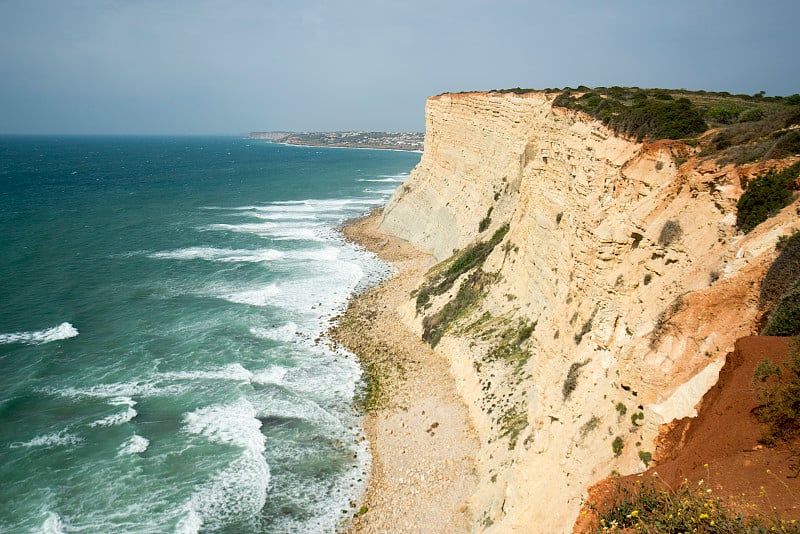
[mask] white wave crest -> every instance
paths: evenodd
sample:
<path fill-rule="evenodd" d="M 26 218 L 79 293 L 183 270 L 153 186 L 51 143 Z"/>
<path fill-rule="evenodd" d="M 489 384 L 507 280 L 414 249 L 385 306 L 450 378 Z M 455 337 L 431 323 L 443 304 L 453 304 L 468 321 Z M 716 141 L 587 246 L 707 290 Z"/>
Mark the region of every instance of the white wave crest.
<path fill-rule="evenodd" d="M 228 224 L 212 224 L 203 228 L 207 230 L 224 230 L 243 233 L 251 233 L 263 237 L 268 237 L 277 240 L 325 241 L 325 237 L 321 233 L 322 228 L 317 229 L 316 227 L 310 226 L 284 225 L 271 222 L 266 222 L 262 223 Z"/>
<path fill-rule="evenodd" d="M 37 447 L 50 448 L 54 447 L 80 444 L 83 439 L 65 430 L 59 432 L 46 434 L 34 437 L 32 440 L 25 442 L 15 442 L 10 445 L 11 448 L 30 448 Z"/>
<path fill-rule="evenodd" d="M 57 513 L 53 512 L 48 512 L 47 516 L 40 529 L 41 534 L 63 534 L 65 531 L 65 526 L 60 517 Z"/>
<path fill-rule="evenodd" d="M 88 426 L 92 427 L 108 427 L 120 425 L 130 421 L 138 415 L 137 411 L 129 406 L 125 411 L 112 414 L 95 421 Z"/>
<path fill-rule="evenodd" d="M 275 384 L 279 385 L 283 384 L 288 370 L 287 368 L 279 366 L 274 366 L 264 370 L 255 372 L 251 382 L 254 383 L 266 385 L 271 384 Z"/>
<path fill-rule="evenodd" d="M 270 339 L 276 341 L 288 342 L 294 340 L 298 332 L 298 325 L 293 322 L 289 322 L 283 326 L 267 328 L 259 327 L 254 327 L 250 329 L 250 333 L 257 337 L 264 339 Z"/>
<path fill-rule="evenodd" d="M 146 451 L 149 445 L 150 441 L 143 437 L 135 434 L 129 438 L 129 439 L 122 443 L 118 449 L 117 456 L 121 456 L 135 454 L 140 454 Z"/>
<path fill-rule="evenodd" d="M 269 466 L 263 456 L 266 441 L 260 430 L 261 423 L 256 417 L 256 411 L 249 401 L 241 399 L 231 404 L 206 406 L 184 415 L 185 431 L 204 436 L 213 442 L 234 444 L 243 448 L 243 454 L 207 482 L 198 487 L 193 494 L 188 505 L 190 513 L 181 523 L 184 530 L 197 525 L 199 516 L 201 526 L 206 526 L 212 530 L 233 520 L 254 517 L 264 506 L 270 478 Z"/>
<path fill-rule="evenodd" d="M 230 263 L 239 262 L 261 262 L 272 261 L 283 257 L 285 254 L 281 251 L 272 249 L 254 250 L 232 249 L 222 249 L 210 247 L 191 247 L 172 251 L 160 252 L 149 254 L 149 257 L 159 259 L 166 259 L 189 260 L 200 259 L 209 261 Z"/>
<path fill-rule="evenodd" d="M 280 293 L 280 289 L 276 285 L 272 284 L 262 288 L 231 293 L 227 294 L 219 295 L 222 299 L 239 304 L 247 304 L 257 306 L 266 306 L 272 303 L 273 298 Z"/>
<path fill-rule="evenodd" d="M 179 371 L 160 373 L 159 376 L 165 379 L 174 380 L 186 380 L 205 379 L 230 380 L 246 382 L 250 381 L 253 375 L 251 372 L 238 363 L 219 368 L 208 370 Z"/>
<path fill-rule="evenodd" d="M 93 398 L 130 397 L 134 396 L 149 397 L 180 394 L 188 389 L 188 385 L 182 384 L 159 385 L 156 381 L 135 381 L 137 382 L 101 384 L 85 388 L 43 388 L 39 391 L 67 397 L 89 397 Z"/>
<path fill-rule="evenodd" d="M 199 533 L 202 526 L 202 519 L 198 513 L 192 508 L 191 502 L 186 505 L 182 511 L 183 516 L 178 523 L 176 527 L 176 534 L 195 534 Z"/>
<path fill-rule="evenodd" d="M 360 179 L 357 181 L 364 182 L 368 182 L 389 183 L 399 183 L 403 182 L 405 177 L 391 177 L 387 176 L 387 177 L 372 179 Z"/>
<path fill-rule="evenodd" d="M 372 189 L 368 188 L 363 191 L 367 192 L 382 195 L 391 195 L 393 194 L 395 190 L 394 188 L 390 189 Z"/>
<path fill-rule="evenodd" d="M 0 344 L 22 343 L 36 345 L 75 337 L 80 333 L 71 323 L 65 322 L 57 326 L 48 329 L 37 331 L 0 334 Z"/>
<path fill-rule="evenodd" d="M 184 414 L 185 430 L 192 434 L 204 435 L 211 441 L 221 443 L 232 443 L 260 453 L 264 451 L 264 446 L 265 439 L 260 430 L 261 424 L 257 417 L 256 410 L 250 402 L 245 399 L 240 399 L 232 403 L 212 405 Z"/>

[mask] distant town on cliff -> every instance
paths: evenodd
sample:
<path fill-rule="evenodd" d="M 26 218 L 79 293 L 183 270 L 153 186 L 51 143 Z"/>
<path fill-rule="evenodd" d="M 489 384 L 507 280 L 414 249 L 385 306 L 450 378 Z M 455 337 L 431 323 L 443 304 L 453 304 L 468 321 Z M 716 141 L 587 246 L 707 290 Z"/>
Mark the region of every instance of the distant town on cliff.
<path fill-rule="evenodd" d="M 252 132 L 247 136 L 252 139 L 268 139 L 274 142 L 297 145 L 360 148 L 387 149 L 415 151 L 422 151 L 423 145 L 424 133 L 418 132 L 291 132 L 272 131 L 274 132 Z"/>

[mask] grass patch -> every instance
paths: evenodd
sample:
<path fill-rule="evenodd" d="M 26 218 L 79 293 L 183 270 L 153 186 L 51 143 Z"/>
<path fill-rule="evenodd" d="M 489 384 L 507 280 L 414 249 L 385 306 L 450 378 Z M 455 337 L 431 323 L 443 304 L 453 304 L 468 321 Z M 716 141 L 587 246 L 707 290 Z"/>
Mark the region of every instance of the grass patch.
<path fill-rule="evenodd" d="M 452 288 L 455 282 L 460 276 L 469 271 L 481 267 L 488 256 L 506 235 L 510 226 L 506 224 L 496 230 L 489 240 L 476 242 L 453 256 L 453 258 L 440 269 L 434 268 L 435 273 L 418 291 L 416 295 L 416 308 L 418 312 L 428 305 L 432 297 L 443 294 Z"/>
<path fill-rule="evenodd" d="M 515 448 L 520 434 L 528 425 L 527 413 L 524 407 L 515 407 L 504 413 L 500 421 L 501 431 L 500 437 L 508 437 L 509 441 L 508 447 L 510 451 Z"/>
<path fill-rule="evenodd" d="M 612 507 L 600 515 L 598 532 L 623 532 L 669 533 L 692 532 L 715 533 L 765 533 L 769 532 L 794 533 L 800 532 L 795 521 L 768 521 L 762 517 L 747 517 L 729 512 L 718 499 L 714 497 L 701 485 L 692 488 L 686 482 L 674 491 L 661 487 L 652 481 L 626 485 L 615 479 L 615 495 Z"/>
<path fill-rule="evenodd" d="M 491 215 L 493 211 L 493 206 L 489 206 L 486 216 L 479 222 L 478 229 L 480 233 L 481 233 L 488 229 L 490 225 L 492 220 Z"/>
<path fill-rule="evenodd" d="M 794 183 L 800 172 L 800 161 L 779 172 L 771 171 L 752 180 L 747 184 L 747 188 L 737 203 L 737 227 L 745 233 L 749 233 L 761 223 L 774 215 L 791 202 Z"/>
<path fill-rule="evenodd" d="M 576 345 L 580 344 L 584 336 L 591 331 L 594 318 L 598 311 L 597 306 L 593 311 L 589 318 L 584 322 L 580 331 L 574 335 L 574 341 Z"/>
<path fill-rule="evenodd" d="M 595 430 L 599 426 L 600 420 L 597 416 L 593 415 L 589 420 L 581 426 L 580 430 L 580 434 L 583 439 L 591 432 Z"/>
<path fill-rule="evenodd" d="M 514 366 L 516 372 L 520 371 L 530 359 L 531 352 L 527 349 L 521 346 L 529 339 L 536 327 L 538 322 L 520 318 L 518 324 L 507 329 L 500 334 L 500 339 L 499 344 L 488 353 L 485 358 L 486 362 L 497 361 L 501 361 Z"/>
<path fill-rule="evenodd" d="M 570 367 L 562 387 L 562 397 L 565 402 L 577 387 L 577 381 L 583 367 L 589 363 L 589 359 L 582 362 L 573 362 Z"/>
<path fill-rule="evenodd" d="M 444 305 L 439 311 L 424 318 L 422 339 L 429 343 L 431 347 L 435 347 L 452 324 L 476 307 L 485 294 L 485 289 L 488 284 L 496 279 L 497 275 L 484 272 L 480 269 L 476 269 L 461 285 L 455 297 Z"/>

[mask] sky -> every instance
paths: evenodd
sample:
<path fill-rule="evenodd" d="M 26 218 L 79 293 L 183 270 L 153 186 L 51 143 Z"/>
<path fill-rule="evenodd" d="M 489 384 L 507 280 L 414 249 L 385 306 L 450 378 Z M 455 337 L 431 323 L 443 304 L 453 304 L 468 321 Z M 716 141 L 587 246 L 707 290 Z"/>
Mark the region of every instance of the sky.
<path fill-rule="evenodd" d="M 680 88 L 752 94 L 787 95 L 800 92 L 800 63 L 797 40 L 799 0 L 547 0 L 442 0 L 0 0 L 0 134 L 242 134 L 251 131 L 332 131 L 351 130 L 424 131 L 424 99 L 439 93 L 519 87 L 622 86 Z"/>

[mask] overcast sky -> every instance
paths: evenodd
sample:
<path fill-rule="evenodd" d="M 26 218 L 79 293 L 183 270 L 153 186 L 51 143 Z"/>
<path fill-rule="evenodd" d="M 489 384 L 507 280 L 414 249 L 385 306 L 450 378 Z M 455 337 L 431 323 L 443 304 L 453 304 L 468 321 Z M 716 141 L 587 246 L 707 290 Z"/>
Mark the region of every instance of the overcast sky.
<path fill-rule="evenodd" d="M 770 96 L 800 93 L 800 66 L 797 24 L 800 19 L 799 0 L 556 0 L 540 1 L 418 0 L 0 0 L 0 133 L 146 133 L 239 134 L 254 130 L 366 130 L 423 131 L 425 97 L 443 92 L 515 87 L 546 87 L 618 85 L 716 90 L 751 94 L 763 90 Z"/>

